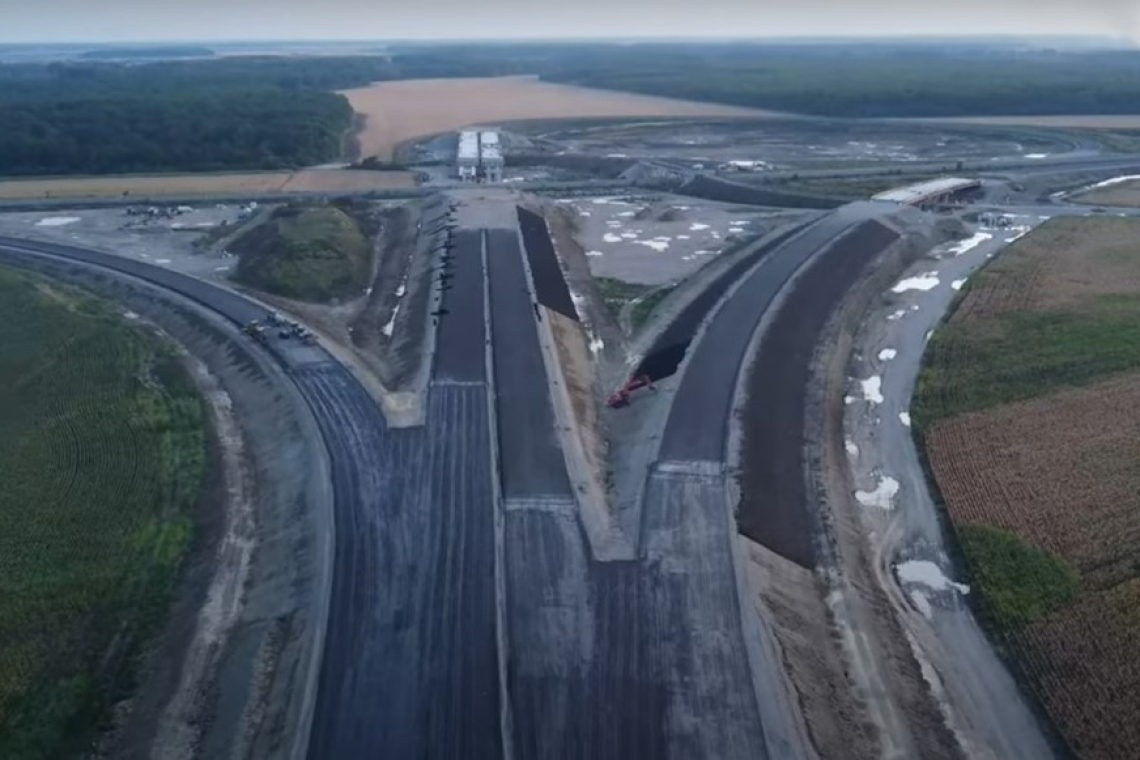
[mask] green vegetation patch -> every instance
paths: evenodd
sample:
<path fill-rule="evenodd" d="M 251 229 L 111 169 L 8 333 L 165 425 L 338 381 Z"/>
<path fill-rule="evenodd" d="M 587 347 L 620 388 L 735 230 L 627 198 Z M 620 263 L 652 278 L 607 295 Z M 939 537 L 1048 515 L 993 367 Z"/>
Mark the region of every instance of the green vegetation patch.
<path fill-rule="evenodd" d="M 1004 632 L 1011 632 L 1068 602 L 1076 593 L 1080 580 L 1075 569 L 1047 551 L 1029 546 L 1012 533 L 979 524 L 958 524 L 957 534 L 970 571 L 974 589 L 980 592 L 996 626 Z"/>
<path fill-rule="evenodd" d="M 325 302 L 359 295 L 367 286 L 371 272 L 372 247 L 360 225 L 349 213 L 333 205 L 290 204 L 277 210 L 269 221 L 252 229 L 231 244 L 229 249 L 241 255 L 236 273 L 238 281 L 262 291 L 290 298 L 313 302 Z"/>
<path fill-rule="evenodd" d="M 631 318 L 631 325 L 634 332 L 647 322 L 657 308 L 675 289 L 676 285 L 660 287 L 639 300 L 632 309 Z"/>
<path fill-rule="evenodd" d="M 927 352 L 928 361 L 919 376 L 912 412 L 920 428 L 942 418 L 1043 395 L 1062 387 L 1086 385 L 1114 373 L 1140 368 L 1140 298 L 1124 295 L 1099 295 L 1084 301 L 1081 311 L 1016 312 L 995 318 L 997 329 L 982 329 L 976 324 L 961 324 L 952 319 L 933 334 Z"/>
<path fill-rule="evenodd" d="M 206 467 L 204 407 L 176 353 L 152 335 L 128 325 L 109 305 L 69 288 L 0 269 L 0 510 L 0 758 L 76 757 L 89 749 L 95 731 L 108 720 L 112 706 L 131 692 L 139 652 L 160 625 L 179 567 L 192 539 L 192 509 L 198 499 Z"/>
<path fill-rule="evenodd" d="M 652 289 L 652 286 L 628 282 L 614 278 L 602 277 L 597 277 L 594 282 L 607 306 L 615 315 L 627 304 Z"/>

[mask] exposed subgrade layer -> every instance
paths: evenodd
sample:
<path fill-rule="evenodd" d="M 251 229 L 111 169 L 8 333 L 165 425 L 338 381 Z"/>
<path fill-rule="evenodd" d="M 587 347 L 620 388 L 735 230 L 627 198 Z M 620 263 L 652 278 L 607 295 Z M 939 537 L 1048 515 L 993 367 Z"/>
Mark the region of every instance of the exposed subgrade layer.
<path fill-rule="evenodd" d="M 742 499 L 737 521 L 743 534 L 804 567 L 815 565 L 814 536 L 816 532 L 807 504 L 804 478 L 789 475 L 804 471 L 806 389 L 810 381 L 812 357 L 826 323 L 852 283 L 872 259 L 899 237 L 896 232 L 876 222 L 864 222 L 830 246 L 794 283 L 789 296 L 765 331 L 748 386 L 748 401 L 745 407 L 742 461 L 748 464 L 741 469 Z"/>
<path fill-rule="evenodd" d="M 567 317 L 572 320 L 579 321 L 579 317 L 557 257 L 549 230 L 545 221 L 540 215 L 519 207 L 518 216 L 526 253 L 533 279 L 535 297 L 539 304 Z"/>

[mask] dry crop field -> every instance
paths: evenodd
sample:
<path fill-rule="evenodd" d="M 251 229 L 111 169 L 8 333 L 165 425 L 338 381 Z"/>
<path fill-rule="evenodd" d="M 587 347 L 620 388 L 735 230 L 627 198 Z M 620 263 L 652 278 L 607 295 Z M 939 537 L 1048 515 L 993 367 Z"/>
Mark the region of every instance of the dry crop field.
<path fill-rule="evenodd" d="M 293 171 L 213 174 L 112 176 L 102 177 L 0 180 L 0 200 L 62 198 L 104 198 L 130 196 L 141 198 L 208 196 L 212 195 L 358 191 L 408 188 L 416 186 L 415 174 L 411 172 L 394 172 L 311 168 Z"/>
<path fill-rule="evenodd" d="M 1090 190 L 1072 197 L 1075 202 L 1093 205 L 1135 207 L 1140 206 L 1140 180 L 1131 180 Z"/>
<path fill-rule="evenodd" d="M 1136 713 L 1140 691 L 1140 481 L 1140 221 L 1120 218 L 1054 219 L 1014 245 L 971 283 L 952 319 L 932 338 L 913 409 L 936 482 L 957 531 L 975 588 L 980 589 L 992 623 L 1078 757 L 1088 760 L 1140 757 L 1140 727 Z"/>
<path fill-rule="evenodd" d="M 761 110 L 586 88 L 543 82 L 534 77 L 516 76 L 512 77 L 413 80 L 382 82 L 342 92 L 357 112 L 366 116 L 366 125 L 359 137 L 362 156 L 376 156 L 388 161 L 397 145 L 413 138 L 451 131 L 470 125 L 508 122 L 513 120 L 621 117 L 679 117 L 756 118 L 775 115 Z"/>

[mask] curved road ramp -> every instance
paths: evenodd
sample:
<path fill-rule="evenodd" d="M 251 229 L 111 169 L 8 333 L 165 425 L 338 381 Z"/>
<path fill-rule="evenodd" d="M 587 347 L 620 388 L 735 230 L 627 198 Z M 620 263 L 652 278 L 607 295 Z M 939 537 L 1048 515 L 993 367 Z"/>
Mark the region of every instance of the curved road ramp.
<path fill-rule="evenodd" d="M 327 582 L 327 627 L 306 633 L 321 643 L 320 672 L 299 668 L 288 675 L 297 691 L 312 697 L 299 717 L 293 751 L 281 746 L 273 756 L 319 759 L 380 758 L 628 760 L 635 758 L 779 759 L 812 757 L 784 673 L 768 641 L 760 647 L 752 604 L 742 605 L 734 519 L 736 492 L 728 464 L 733 401 L 749 347 L 801 268 L 837 265 L 817 295 L 813 313 L 824 320 L 850 280 L 894 235 L 871 220 L 881 211 L 871 206 L 845 207 L 776 242 L 714 293 L 719 304 L 703 303 L 699 326 L 687 326 L 677 390 L 647 478 L 640 524 L 627 559 L 599 561 L 591 550 L 559 435 L 542 346 L 542 313 L 534 295 L 535 262 L 533 229 L 524 240 L 516 221 L 456 230 L 440 268 L 450 282 L 434 306 L 437 332 L 423 426 L 390 429 L 372 398 L 347 369 L 319 347 L 271 343 L 264 349 L 278 362 L 314 417 L 329 460 L 336 539 Z M 802 537 L 813 529 L 794 513 L 806 497 L 780 483 L 801 478 L 802 466 L 780 458 L 802 443 L 791 428 L 788 443 L 774 441 L 757 471 L 770 480 L 770 499 L 745 503 L 741 527 L 795 562 L 812 562 Z M 264 308 L 236 293 L 156 267 L 86 250 L 35 245 L 30 251 L 148 281 L 213 311 L 239 326 L 264 315 Z M 810 320 L 777 338 L 788 363 L 777 384 L 789 401 L 781 420 L 803 408 L 793 391 L 822 323 Z M 574 306 L 559 292 L 553 300 L 568 315 Z M 827 248 L 845 234 L 856 243 Z"/>

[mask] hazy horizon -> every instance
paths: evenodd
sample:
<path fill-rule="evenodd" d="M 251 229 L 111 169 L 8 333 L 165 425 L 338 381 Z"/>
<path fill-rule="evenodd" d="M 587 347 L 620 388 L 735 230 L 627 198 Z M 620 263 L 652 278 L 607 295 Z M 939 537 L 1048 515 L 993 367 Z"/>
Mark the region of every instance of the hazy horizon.
<path fill-rule="evenodd" d="M 22 0 L 0 0 L 0 43 L 77 44 L 126 43 L 304 41 L 452 41 L 694 39 L 862 38 L 1038 36 L 1140 42 L 1140 7 L 1127 0 L 1109 0 L 1036 2 L 1032 0 L 965 0 L 947 5 L 917 4 L 912 0 L 800 0 L 791 7 L 762 0 L 660 0 L 649 7 L 626 0 L 585 0 L 542 4 L 537 0 L 485 0 L 475 3 L 452 0 L 419 0 L 407 9 L 370 0 L 329 0 L 318 5 L 306 0 L 200 0 L 192 5 L 172 0 L 106 0 L 96 5 L 87 0 L 51 0 L 35 6 Z"/>

